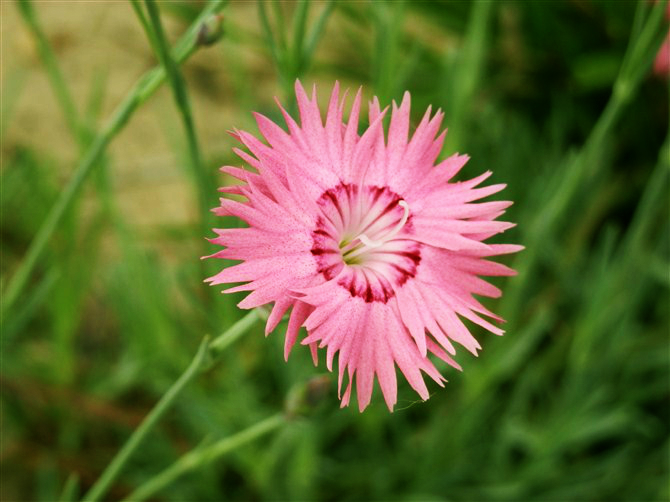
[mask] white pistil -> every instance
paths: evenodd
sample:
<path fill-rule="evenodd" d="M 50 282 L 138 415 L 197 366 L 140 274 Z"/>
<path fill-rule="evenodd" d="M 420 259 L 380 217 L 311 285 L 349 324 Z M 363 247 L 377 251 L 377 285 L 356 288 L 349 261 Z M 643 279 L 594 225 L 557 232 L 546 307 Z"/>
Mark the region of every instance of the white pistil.
<path fill-rule="evenodd" d="M 400 200 L 398 204 L 404 211 L 402 218 L 394 228 L 380 239 L 378 240 L 373 240 L 363 233 L 350 242 L 360 241 L 363 245 L 346 253 L 346 260 L 350 260 L 355 257 L 371 249 L 377 248 L 391 240 L 400 232 L 407 222 L 409 215 L 409 206 L 406 201 Z"/>
<path fill-rule="evenodd" d="M 368 238 L 365 234 L 361 234 L 358 238 L 364 245 L 370 248 L 375 248 L 379 247 L 390 240 L 397 235 L 407 222 L 409 215 L 409 207 L 405 200 L 398 201 L 398 205 L 402 207 L 404 211 L 403 215 L 401 219 L 395 227 L 387 234 L 378 241 L 374 241 Z"/>

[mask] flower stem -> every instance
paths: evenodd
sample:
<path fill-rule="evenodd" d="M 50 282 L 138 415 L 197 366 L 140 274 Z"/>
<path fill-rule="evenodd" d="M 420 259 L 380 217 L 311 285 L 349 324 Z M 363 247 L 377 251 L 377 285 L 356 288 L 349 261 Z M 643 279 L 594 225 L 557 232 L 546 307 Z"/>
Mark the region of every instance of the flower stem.
<path fill-rule="evenodd" d="M 104 496 L 127 462 L 146 436 L 155 426 L 159 420 L 170 407 L 185 386 L 204 369 L 210 366 L 212 361 L 216 360 L 222 351 L 231 344 L 251 327 L 259 317 L 257 310 L 253 310 L 222 334 L 212 341 L 208 336 L 204 338 L 194 358 L 188 367 L 179 378 L 161 398 L 106 468 L 98 480 L 85 495 L 82 500 L 91 501 L 99 500 Z"/>
<path fill-rule="evenodd" d="M 63 111 L 67 125 L 76 140 L 80 140 L 84 137 L 83 132 L 77 117 L 78 116 L 74 100 L 70 91 L 68 88 L 56 58 L 47 37 L 39 24 L 31 3 L 29 0 L 25 0 L 16 3 L 18 9 L 24 21 L 34 37 L 40 57 L 46 69 L 50 81 L 57 99 Z"/>
<path fill-rule="evenodd" d="M 489 39 L 489 25 L 494 16 L 495 2 L 487 1 L 472 2 L 465 36 L 463 40 L 463 45 L 455 60 L 446 60 L 444 70 L 445 74 L 444 80 L 452 85 L 444 87 L 449 93 L 444 100 L 446 106 L 447 120 L 449 131 L 446 140 L 444 151 L 447 155 L 460 150 L 464 147 L 463 142 L 464 132 L 467 131 L 469 106 L 471 108 L 477 87 L 481 84 L 481 77 L 486 61 Z M 451 53 L 447 52 L 447 57 L 452 58 Z"/>
<path fill-rule="evenodd" d="M 527 249 L 517 259 L 518 276 L 510 285 L 503 300 L 503 310 L 508 321 L 513 325 L 524 310 L 520 307 L 525 297 L 525 290 L 542 255 L 543 244 L 549 236 L 556 232 L 556 228 L 583 184 L 596 175 L 604 167 L 599 155 L 606 147 L 607 140 L 626 107 L 632 100 L 639 89 L 642 79 L 649 67 L 664 35 L 663 20 L 664 5 L 659 2 L 646 18 L 640 30 L 633 33 L 613 88 L 611 97 L 581 150 L 567 167 L 561 181 L 551 193 L 531 224 L 525 244 Z M 637 8 L 636 19 L 641 19 L 647 6 L 640 2 Z"/>
<path fill-rule="evenodd" d="M 254 309 L 234 324 L 223 333 L 214 339 L 209 346 L 210 356 L 214 359 L 214 363 L 221 352 L 234 342 L 252 326 L 257 320 L 261 319 L 260 312 L 258 309 Z"/>
<path fill-rule="evenodd" d="M 145 26 L 145 30 L 157 56 L 166 72 L 168 82 L 172 91 L 175 102 L 180 113 L 187 140 L 188 148 L 194 179 L 198 190 L 201 215 L 209 215 L 208 195 L 211 184 L 203 165 L 201 152 L 196 135 L 191 104 L 184 79 L 179 69 L 179 65 L 171 53 L 160 18 L 159 12 L 155 0 L 144 0 L 149 16 L 150 26 Z M 207 227 L 207 223 L 203 220 L 203 224 Z M 138 5 L 136 10 L 141 12 Z"/>
<path fill-rule="evenodd" d="M 184 474 L 211 463 L 227 453 L 268 433 L 286 423 L 286 417 L 282 412 L 264 420 L 232 436 L 220 440 L 210 446 L 204 447 L 198 447 L 179 458 L 175 463 L 144 483 L 129 495 L 123 502 L 136 502 L 144 500 L 170 484 Z"/>
<path fill-rule="evenodd" d="M 155 39 L 155 34 L 146 17 L 143 11 L 139 0 L 130 0 L 131 5 L 145 33 L 154 52 L 158 52 L 156 37 Z"/>
<path fill-rule="evenodd" d="M 4 323 L 4 319 L 24 289 L 36 264 L 43 254 L 50 239 L 62 220 L 66 212 L 78 194 L 84 182 L 112 139 L 118 134 L 139 106 L 151 96 L 165 80 L 166 74 L 162 67 L 157 67 L 144 74 L 136 83 L 128 95 L 118 106 L 105 126 L 93 140 L 68 183 L 63 190 L 33 239 L 22 261 L 3 293 L 1 303 L 0 323 Z M 209 16 L 219 11 L 224 5 L 223 0 L 213 0 L 203 11 L 175 47 L 173 53 L 176 60 L 181 63 L 187 59 L 197 48 L 197 36 L 202 22 Z"/>

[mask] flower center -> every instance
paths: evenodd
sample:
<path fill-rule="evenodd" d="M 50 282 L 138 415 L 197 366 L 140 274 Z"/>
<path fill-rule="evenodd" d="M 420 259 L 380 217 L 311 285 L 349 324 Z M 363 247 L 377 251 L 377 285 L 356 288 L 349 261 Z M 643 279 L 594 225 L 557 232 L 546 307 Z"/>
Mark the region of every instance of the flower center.
<path fill-rule="evenodd" d="M 415 276 L 420 259 L 420 244 L 406 237 L 412 232 L 410 205 L 387 187 L 342 184 L 323 193 L 317 202 L 321 211 L 312 234 L 313 243 L 311 251 L 317 262 L 319 272 L 328 280 L 338 277 L 338 284 L 349 290 L 352 296 L 359 296 L 368 301 L 385 301 L 394 296 L 394 287 L 401 285 L 408 279 Z"/>
<path fill-rule="evenodd" d="M 350 243 L 340 242 L 340 249 L 343 259 L 346 264 L 352 265 L 364 263 L 363 256 L 371 250 L 382 246 L 387 242 L 393 239 L 405 225 L 409 216 L 409 206 L 404 200 L 400 200 L 397 205 L 404 209 L 404 213 L 400 221 L 388 233 L 380 235 L 379 240 L 372 240 L 363 232 Z"/>

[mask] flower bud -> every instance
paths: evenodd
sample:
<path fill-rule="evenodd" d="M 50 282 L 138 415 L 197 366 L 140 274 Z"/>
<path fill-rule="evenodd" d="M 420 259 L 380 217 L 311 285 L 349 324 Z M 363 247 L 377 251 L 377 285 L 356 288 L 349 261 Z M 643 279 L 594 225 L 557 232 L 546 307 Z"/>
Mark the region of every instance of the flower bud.
<path fill-rule="evenodd" d="M 317 411 L 320 406 L 324 401 L 330 387 L 330 375 L 321 375 L 310 379 L 305 383 L 298 384 L 291 389 L 286 400 L 285 409 L 288 418 L 293 418 L 299 416 L 308 416 Z"/>
<path fill-rule="evenodd" d="M 208 46 L 214 44 L 222 37 L 224 32 L 223 27 L 223 22 L 224 16 L 221 14 L 214 14 L 205 19 L 201 25 L 197 37 L 197 44 L 201 46 Z"/>

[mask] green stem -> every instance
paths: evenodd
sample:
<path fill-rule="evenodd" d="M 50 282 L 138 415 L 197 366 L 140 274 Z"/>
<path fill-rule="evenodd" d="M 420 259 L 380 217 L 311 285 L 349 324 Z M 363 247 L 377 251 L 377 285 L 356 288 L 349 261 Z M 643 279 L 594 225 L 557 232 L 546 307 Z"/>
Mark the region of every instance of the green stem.
<path fill-rule="evenodd" d="M 75 502 L 77 499 L 76 495 L 79 487 L 79 480 L 78 475 L 74 474 L 70 474 L 67 479 L 61 494 L 59 498 L 59 502 Z"/>
<path fill-rule="evenodd" d="M 653 226 L 657 224 L 653 212 L 662 202 L 663 198 L 668 192 L 668 178 L 670 174 L 670 134 L 668 134 L 660 151 L 658 163 L 648 182 L 632 218 L 629 229 L 623 240 L 621 254 L 629 260 L 642 255 L 642 248 L 645 236 L 653 234 Z"/>
<path fill-rule="evenodd" d="M 223 333 L 212 341 L 209 347 L 211 357 L 215 360 L 227 347 L 233 343 L 253 325 L 260 319 L 260 310 L 254 309 L 234 324 Z"/>
<path fill-rule="evenodd" d="M 403 34 L 402 28 L 406 18 L 405 14 L 406 2 L 402 0 L 395 2 L 372 2 L 371 5 L 374 22 L 375 37 L 373 58 L 370 65 L 373 88 L 381 103 L 388 103 L 391 99 L 398 83 L 399 74 L 398 69 L 401 64 L 399 55 Z"/>
<path fill-rule="evenodd" d="M 72 176 L 30 244 L 26 254 L 2 295 L 0 322 L 4 322 L 4 317 L 14 304 L 25 287 L 33 269 L 44 252 L 47 244 L 91 171 L 104 152 L 106 147 L 127 122 L 138 107 L 152 95 L 164 81 L 166 77 L 165 70 L 161 67 L 152 69 L 141 77 L 115 111 L 106 125 L 94 139 Z M 197 49 L 197 35 L 202 21 L 212 14 L 218 12 L 223 6 L 223 0 L 213 0 L 203 11 L 175 47 L 174 57 L 180 63 L 186 60 Z"/>
<path fill-rule="evenodd" d="M 47 75 L 54 93 L 60 105 L 67 124 L 74 138 L 79 146 L 81 155 L 85 154 L 87 147 L 95 136 L 94 125 L 98 114 L 96 113 L 102 100 L 100 85 L 95 86 L 91 98 L 91 102 L 87 108 L 89 112 L 86 118 L 78 117 L 73 96 L 64 78 L 53 49 L 41 26 L 29 0 L 17 3 L 20 12 L 35 40 L 41 60 L 47 71 Z M 103 165 L 97 168 L 101 176 L 98 180 L 97 186 L 102 202 L 103 210 L 111 215 L 111 193 L 105 176 L 106 168 L 104 157 L 99 160 Z"/>
<path fill-rule="evenodd" d="M 258 0 L 258 13 L 265 40 L 271 52 L 271 56 L 280 76 L 282 86 L 286 89 L 286 77 L 283 70 L 284 67 L 282 63 L 283 53 L 281 46 L 275 40 L 266 9 L 266 3 L 262 0 Z M 283 27 L 284 26 L 280 26 L 280 34 Z M 280 37 L 284 35 L 281 33 Z"/>
<path fill-rule="evenodd" d="M 663 34 L 662 19 L 662 6 L 656 5 L 648 17 L 638 36 L 631 39 L 614 86 L 612 94 L 604 110 L 579 153 L 566 169 L 560 183 L 552 192 L 530 226 L 525 244 L 527 248 L 517 260 L 518 277 L 511 284 L 503 300 L 503 310 L 509 322 L 513 325 L 522 311 L 521 305 L 524 300 L 525 289 L 535 271 L 543 246 L 548 236 L 556 232 L 556 226 L 583 184 L 598 173 L 602 166 L 598 155 L 626 107 L 638 91 L 641 80 L 659 46 Z M 638 6 L 638 11 L 646 8 L 641 2 Z"/>
<path fill-rule="evenodd" d="M 445 101 L 447 108 L 447 121 L 449 128 L 444 151 L 450 153 L 463 148 L 463 138 L 467 130 L 468 120 L 467 122 L 468 111 L 473 102 L 473 97 L 481 80 L 481 74 L 486 61 L 489 31 L 488 27 L 493 16 L 494 2 L 488 1 L 480 1 L 472 3 L 468 25 L 462 48 L 454 65 L 446 64 L 449 74 L 444 77 L 449 81 L 453 82 L 451 92 Z"/>
<path fill-rule="evenodd" d="M 158 43 L 156 39 L 156 36 L 145 15 L 143 11 L 139 0 L 130 0 L 131 5 L 148 39 L 153 50 L 156 52 L 158 51 Z"/>
<path fill-rule="evenodd" d="M 200 368 L 206 360 L 209 339 L 205 337 L 195 357 L 187 369 L 166 393 L 162 397 L 110 463 L 101 476 L 84 496 L 82 500 L 93 501 L 101 499 L 106 493 L 113 482 L 119 474 L 122 468 L 146 436 L 154 427 L 158 421 L 171 405 L 184 387 L 192 378 L 198 374 Z"/>
<path fill-rule="evenodd" d="M 57 59 L 52 49 L 46 36 L 38 22 L 31 4 L 30 0 L 23 0 L 16 3 L 19 11 L 24 21 L 32 33 L 36 41 L 39 54 L 41 59 L 47 70 L 47 72 L 53 86 L 54 91 L 64 113 L 66 122 L 74 137 L 79 141 L 84 137 L 83 131 L 77 119 L 77 113 L 74 100 L 66 84 L 57 62 Z"/>
<path fill-rule="evenodd" d="M 302 50 L 300 54 L 300 68 L 299 74 L 306 72 L 310 67 L 314 52 L 322 34 L 323 34 L 326 23 L 336 4 L 335 0 L 329 0 L 322 12 L 313 25 L 305 41 L 302 42 Z"/>
<path fill-rule="evenodd" d="M 202 162 L 201 151 L 197 139 L 191 106 L 185 82 L 177 63 L 170 53 L 169 46 L 162 25 L 158 9 L 154 0 L 145 0 L 152 30 L 147 30 L 148 34 L 153 33 L 153 45 L 159 59 L 166 72 L 168 81 L 171 88 L 175 102 L 182 118 L 183 126 L 185 130 L 193 173 L 198 190 L 201 209 L 200 214 L 205 215 L 209 214 L 209 207 L 208 198 L 210 184 Z"/>
<path fill-rule="evenodd" d="M 293 44 L 290 51 L 287 51 L 287 60 L 288 71 L 291 76 L 297 77 L 302 73 L 303 59 L 303 49 L 306 30 L 306 24 L 309 7 L 309 3 L 305 0 L 299 0 L 296 7 L 293 17 Z"/>
<path fill-rule="evenodd" d="M 221 352 L 250 328 L 259 317 L 257 310 L 253 310 L 225 332 L 212 341 L 207 336 L 202 342 L 194 358 L 186 370 L 162 397 L 108 465 L 98 480 L 84 496 L 82 500 L 91 501 L 100 500 L 107 492 L 129 459 L 147 435 L 156 425 L 159 420 L 170 407 L 187 384 L 213 361 L 217 359 Z"/>
<path fill-rule="evenodd" d="M 208 447 L 197 448 L 186 454 L 169 467 L 140 486 L 127 497 L 124 502 L 136 502 L 144 500 L 169 485 L 182 475 L 215 461 L 224 455 L 276 429 L 286 423 L 286 417 L 282 412 L 264 420 L 232 436 L 221 440 Z"/>

